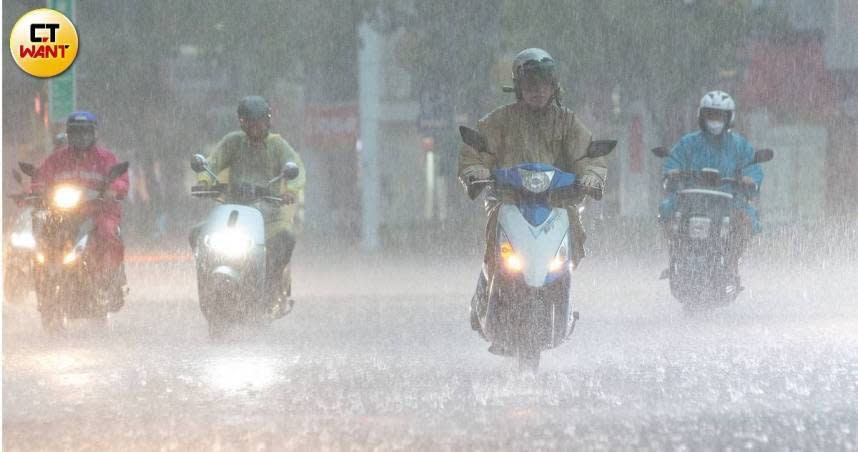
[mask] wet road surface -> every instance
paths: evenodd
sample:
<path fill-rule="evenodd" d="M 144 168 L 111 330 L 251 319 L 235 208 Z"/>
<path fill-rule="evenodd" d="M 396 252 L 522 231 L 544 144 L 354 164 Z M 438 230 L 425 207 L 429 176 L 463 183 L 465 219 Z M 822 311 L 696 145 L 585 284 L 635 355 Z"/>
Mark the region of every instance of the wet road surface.
<path fill-rule="evenodd" d="M 467 306 L 479 266 L 478 259 L 398 258 L 383 260 L 354 256 L 334 259 L 299 257 L 295 270 L 295 311 L 264 330 L 237 330 L 225 343 L 211 343 L 196 303 L 195 277 L 191 263 L 138 263 L 128 266 L 132 292 L 126 307 L 104 329 L 79 321 L 62 337 L 50 338 L 41 332 L 33 303 L 3 306 L 3 450 L 339 450 L 343 449 L 420 450 L 572 449 L 595 450 L 845 450 L 858 448 L 858 294 L 854 263 L 831 261 L 826 270 L 749 260 L 744 269 L 747 290 L 735 305 L 688 318 L 658 276 L 661 261 L 592 259 L 575 274 L 581 319 L 571 342 L 543 354 L 542 367 L 536 375 L 520 374 L 512 362 L 486 353 L 486 345 L 467 325 Z"/>

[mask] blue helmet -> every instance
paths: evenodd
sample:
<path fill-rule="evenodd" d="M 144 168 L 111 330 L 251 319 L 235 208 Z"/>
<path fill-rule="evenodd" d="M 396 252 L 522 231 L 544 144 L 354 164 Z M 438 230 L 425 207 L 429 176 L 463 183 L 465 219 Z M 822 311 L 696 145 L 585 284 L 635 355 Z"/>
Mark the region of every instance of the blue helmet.
<path fill-rule="evenodd" d="M 95 127 L 97 123 L 96 116 L 90 112 L 84 111 L 77 111 L 68 116 L 66 124 L 67 128 L 76 126 L 91 127 Z"/>
<path fill-rule="evenodd" d="M 72 149 L 79 150 L 84 150 L 91 149 L 95 141 L 95 130 L 97 121 L 95 115 L 89 112 L 83 111 L 78 111 L 71 114 L 68 118 L 66 124 L 66 131 L 69 144 Z"/>

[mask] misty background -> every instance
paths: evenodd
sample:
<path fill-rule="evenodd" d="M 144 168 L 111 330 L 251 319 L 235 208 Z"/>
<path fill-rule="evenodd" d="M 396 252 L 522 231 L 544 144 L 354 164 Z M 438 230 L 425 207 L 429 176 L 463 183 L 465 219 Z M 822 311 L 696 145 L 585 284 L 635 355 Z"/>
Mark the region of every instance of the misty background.
<path fill-rule="evenodd" d="M 651 251 L 659 241 L 655 220 L 661 162 L 648 152 L 653 146 L 671 146 L 684 134 L 697 129 L 696 112 L 701 94 L 717 88 L 731 93 L 737 101 L 737 129 L 757 148 L 772 147 L 777 155 L 767 166 L 760 204 L 767 235 L 765 248 L 782 247 L 801 239 L 809 249 L 855 247 L 858 182 L 858 157 L 853 146 L 858 139 L 858 4 L 850 0 L 587 1 L 583 0 L 511 1 L 265 0 L 249 2 L 121 2 L 90 0 L 76 2 L 74 20 L 80 36 L 80 52 L 74 65 L 77 107 L 98 115 L 100 142 L 131 163 L 132 190 L 125 203 L 124 234 L 129 249 L 172 246 L 185 251 L 187 230 L 210 206 L 187 195 L 193 176 L 187 161 L 194 152 L 206 152 L 228 131 L 239 129 L 235 111 L 238 100 L 249 93 L 267 96 L 274 109 L 272 132 L 282 134 L 303 157 L 308 172 L 301 248 L 309 249 L 358 247 L 389 252 L 480 252 L 484 220 L 480 203 L 468 202 L 454 176 L 459 147 L 457 125 L 473 125 L 479 117 L 515 98 L 500 89 L 511 82 L 511 57 L 526 47 L 543 47 L 558 61 L 564 105 L 575 111 L 598 138 L 619 139 L 619 146 L 611 156 L 607 192 L 602 203 L 590 203 L 587 216 L 592 249 L 605 251 Z M 62 118 L 49 118 L 47 82 L 24 74 L 5 51 L 3 71 L 3 176 L 20 160 L 38 162 L 48 154 L 48 138 L 63 129 Z M 3 26 L 5 34 L 24 12 L 45 5 L 35 1 L 3 2 Z M 3 177 L 3 193 L 17 190 L 12 179 Z M 4 202 L 4 225 L 15 208 Z"/>

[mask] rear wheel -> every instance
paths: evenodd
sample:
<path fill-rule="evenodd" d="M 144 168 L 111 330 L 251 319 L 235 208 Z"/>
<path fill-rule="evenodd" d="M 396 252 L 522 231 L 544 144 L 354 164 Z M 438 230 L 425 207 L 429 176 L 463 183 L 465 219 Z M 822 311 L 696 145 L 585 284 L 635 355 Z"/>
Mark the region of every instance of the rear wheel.
<path fill-rule="evenodd" d="M 54 281 L 44 280 L 37 287 L 36 293 L 38 309 L 40 314 L 43 330 L 49 334 L 54 334 L 63 331 L 67 326 L 69 317 L 67 308 L 60 297 L 59 287 Z"/>
<path fill-rule="evenodd" d="M 520 372 L 536 372 L 538 369 L 540 361 L 540 351 L 535 351 L 520 352 L 517 356 L 518 366 Z"/>
<path fill-rule="evenodd" d="M 228 331 L 229 327 L 229 323 L 224 319 L 217 316 L 213 316 L 208 319 L 208 328 L 209 336 L 212 341 L 217 341 L 222 340 Z"/>
<path fill-rule="evenodd" d="M 62 307 L 58 306 L 52 306 L 50 307 L 43 307 L 40 313 L 41 317 L 41 320 L 44 331 L 50 334 L 56 334 L 65 330 L 68 324 L 68 315 Z"/>

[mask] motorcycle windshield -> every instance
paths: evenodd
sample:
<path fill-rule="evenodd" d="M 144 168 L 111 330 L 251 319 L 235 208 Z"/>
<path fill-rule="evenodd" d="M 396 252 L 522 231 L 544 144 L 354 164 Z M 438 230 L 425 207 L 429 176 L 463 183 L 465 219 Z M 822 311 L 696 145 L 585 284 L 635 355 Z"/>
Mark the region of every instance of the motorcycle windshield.
<path fill-rule="evenodd" d="M 565 189 L 567 190 L 575 184 L 576 174 L 565 172 L 551 165 L 539 163 L 526 163 L 510 167 L 497 169 L 492 171 L 496 188 L 503 190 L 511 190 L 518 194 L 516 204 L 522 215 L 532 226 L 539 226 L 549 219 L 552 209 L 549 200 L 552 193 Z"/>

